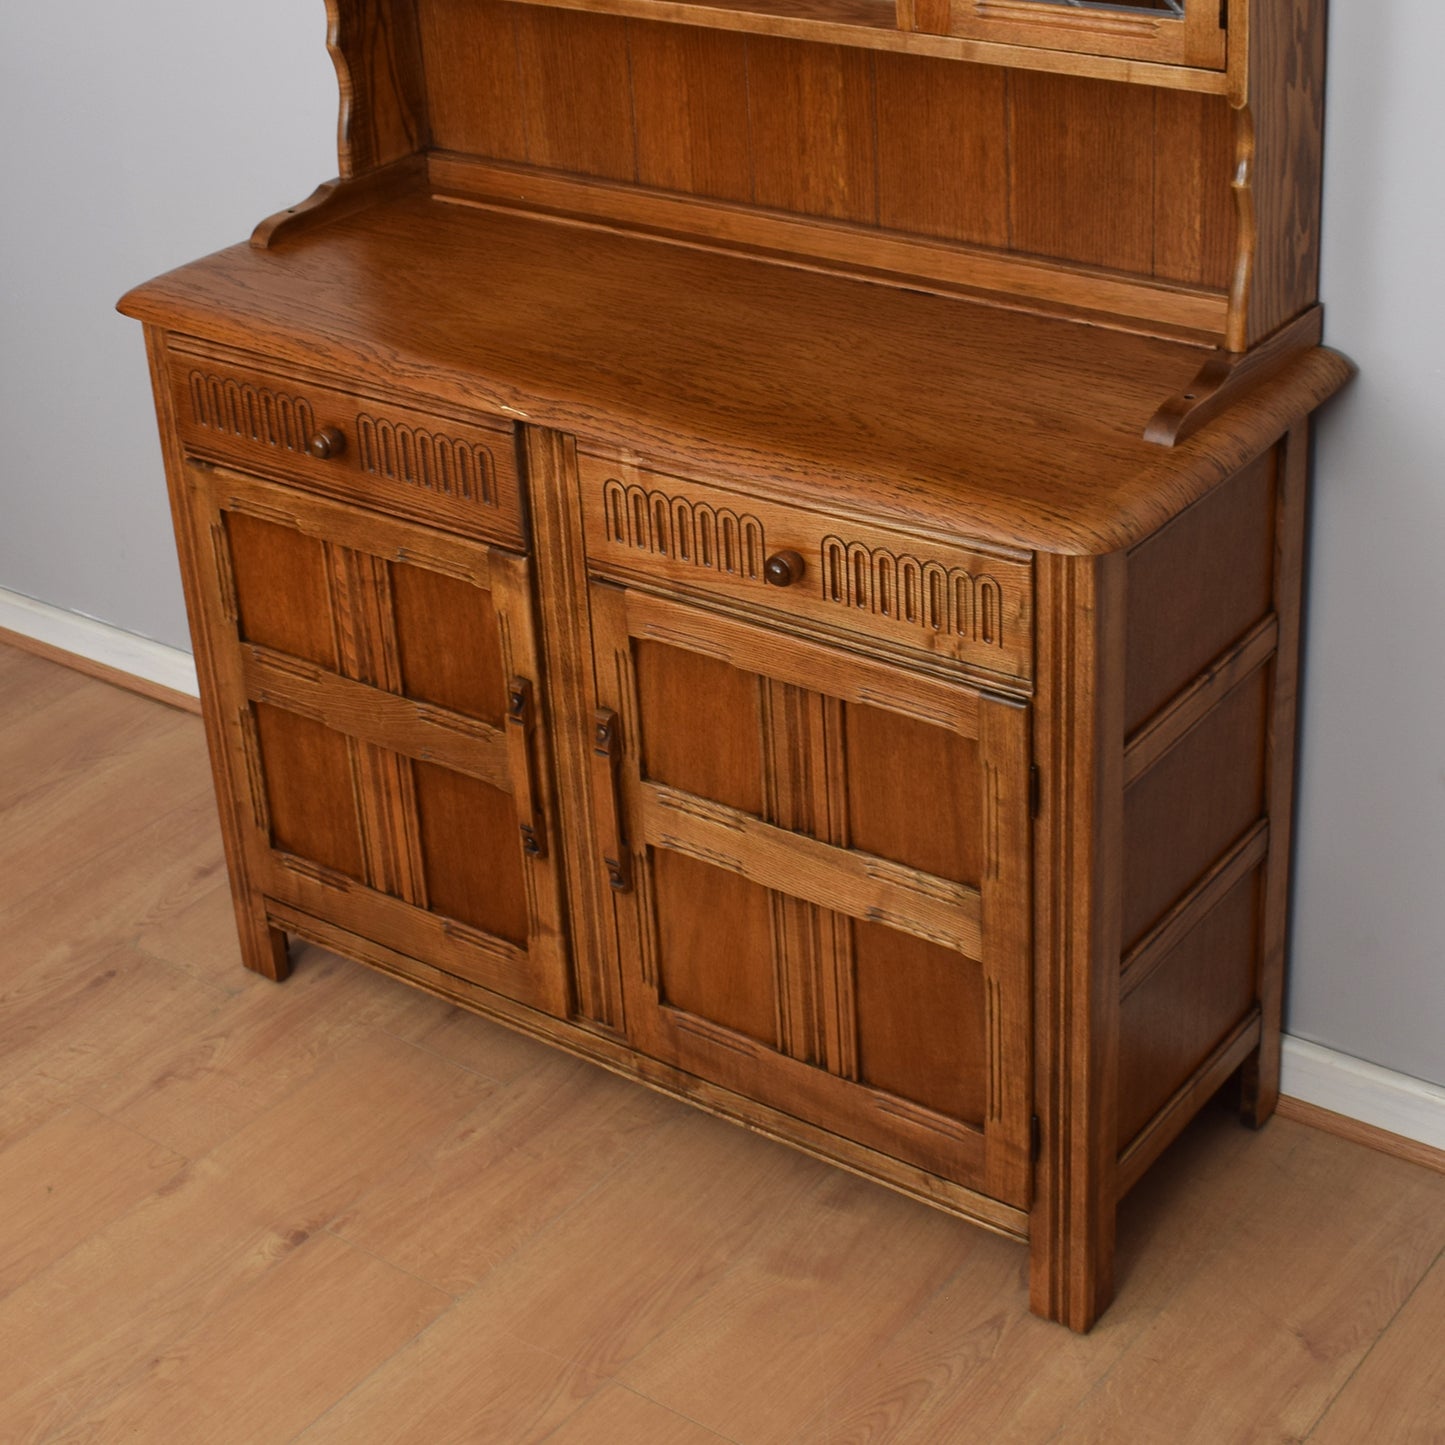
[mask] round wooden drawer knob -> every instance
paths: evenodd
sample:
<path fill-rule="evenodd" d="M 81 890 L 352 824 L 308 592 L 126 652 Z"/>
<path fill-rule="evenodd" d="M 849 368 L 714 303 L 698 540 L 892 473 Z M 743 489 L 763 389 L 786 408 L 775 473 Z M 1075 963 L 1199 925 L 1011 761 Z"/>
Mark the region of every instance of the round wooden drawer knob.
<path fill-rule="evenodd" d="M 309 448 L 311 455 L 319 459 L 326 460 L 338 457 L 346 451 L 346 438 L 342 431 L 334 427 L 323 427 L 310 439 Z"/>
<path fill-rule="evenodd" d="M 796 550 L 785 550 L 769 556 L 764 565 L 764 574 L 766 582 L 777 587 L 786 587 L 801 580 L 805 571 L 804 559 Z"/>

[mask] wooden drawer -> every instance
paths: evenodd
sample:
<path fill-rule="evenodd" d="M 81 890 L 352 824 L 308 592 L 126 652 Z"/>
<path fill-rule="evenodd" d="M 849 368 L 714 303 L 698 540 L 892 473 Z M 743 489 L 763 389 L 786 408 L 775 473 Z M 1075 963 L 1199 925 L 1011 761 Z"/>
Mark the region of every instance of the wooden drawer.
<path fill-rule="evenodd" d="M 579 459 L 587 558 L 593 575 L 697 589 L 779 614 L 1018 679 L 1032 678 L 1033 610 L 1031 554 L 972 541 L 963 544 L 918 537 L 703 482 L 666 475 L 606 457 L 582 454 Z"/>
<path fill-rule="evenodd" d="M 174 347 L 170 354 L 170 384 L 179 434 L 188 453 L 230 461 L 250 470 L 277 473 L 307 488 L 435 526 L 523 547 L 525 534 L 512 426 L 445 411 L 426 411 Z"/>

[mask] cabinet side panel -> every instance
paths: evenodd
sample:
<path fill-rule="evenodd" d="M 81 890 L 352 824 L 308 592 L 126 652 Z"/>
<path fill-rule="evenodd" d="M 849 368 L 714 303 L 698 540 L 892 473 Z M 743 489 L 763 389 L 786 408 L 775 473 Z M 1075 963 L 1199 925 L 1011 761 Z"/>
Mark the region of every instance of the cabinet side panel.
<path fill-rule="evenodd" d="M 414 0 L 328 0 L 330 27 L 328 42 L 337 73 L 341 104 L 338 142 L 341 177 L 355 178 L 408 156 L 427 145 L 427 129 L 422 62 Z"/>
<path fill-rule="evenodd" d="M 1126 791 L 1124 809 L 1124 899 L 1123 940 L 1131 947 L 1265 814 L 1265 751 L 1267 731 L 1268 672 L 1260 668 L 1234 689 Z"/>
<path fill-rule="evenodd" d="M 1121 1011 L 1120 1040 L 1118 1145 L 1122 1151 L 1172 1095 L 1207 1060 L 1213 1050 L 1250 1011 L 1256 996 L 1256 946 L 1260 893 L 1257 872 L 1245 878 L 1193 928 L 1124 1001 Z"/>
<path fill-rule="evenodd" d="M 1126 644 L 1126 730 L 1133 732 L 1269 612 L 1272 604 L 1276 451 L 1271 450 L 1128 554 L 1127 571 L 1129 607 Z"/>
<path fill-rule="evenodd" d="M 1248 106 L 1254 139 L 1251 186 L 1257 235 L 1253 271 L 1248 293 L 1246 345 L 1254 345 L 1313 303 L 1318 295 L 1326 0 L 1277 0 L 1270 4 L 1253 6 L 1250 22 Z"/>

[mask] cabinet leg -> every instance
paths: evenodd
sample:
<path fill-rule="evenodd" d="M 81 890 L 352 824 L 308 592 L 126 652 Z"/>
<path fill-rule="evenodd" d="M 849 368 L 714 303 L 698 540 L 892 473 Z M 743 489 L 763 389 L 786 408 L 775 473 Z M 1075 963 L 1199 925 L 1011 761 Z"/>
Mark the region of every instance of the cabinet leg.
<path fill-rule="evenodd" d="M 1030 1311 L 1081 1333 L 1088 1332 L 1113 1299 L 1116 1204 L 1099 1198 L 1040 1199 L 1031 1216 Z"/>
<path fill-rule="evenodd" d="M 1280 1092 L 1281 1040 L 1277 1032 L 1271 1036 L 1267 1033 L 1259 1048 L 1242 1064 L 1240 1072 L 1240 1111 L 1242 1120 L 1248 1127 L 1261 1128 L 1275 1112 Z"/>
<path fill-rule="evenodd" d="M 243 961 L 247 968 L 277 982 L 286 981 L 290 972 L 290 960 L 287 934 L 260 919 L 245 917 L 240 920 L 240 939 Z"/>

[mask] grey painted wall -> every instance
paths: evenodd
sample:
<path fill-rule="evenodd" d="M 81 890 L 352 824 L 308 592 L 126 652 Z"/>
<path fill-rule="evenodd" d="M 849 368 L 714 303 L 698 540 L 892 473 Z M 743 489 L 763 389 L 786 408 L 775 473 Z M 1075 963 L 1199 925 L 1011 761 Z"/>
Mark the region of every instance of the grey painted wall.
<path fill-rule="evenodd" d="M 1379 6 L 1338 0 L 1332 5 L 1327 113 L 1324 260 L 1326 339 L 1356 360 L 1361 374 L 1321 418 L 1317 436 L 1294 926 L 1295 973 L 1287 1017 L 1291 1032 L 1414 1076 L 1445 1085 L 1445 554 L 1445 270 L 1445 154 L 1441 150 L 1439 57 L 1445 48 L 1445 15 L 1435 0 L 1400 0 Z"/>
<path fill-rule="evenodd" d="M 177 646 L 189 646 L 139 326 L 113 312 L 123 291 L 161 271 L 244 238 L 258 219 L 299 199 L 335 172 L 336 85 L 324 45 L 325 13 L 319 0 L 252 0 L 244 5 L 197 4 L 194 0 L 33 4 L 0 0 L 0 434 L 0 586 Z"/>
<path fill-rule="evenodd" d="M 1445 16 L 1434 0 L 1368 6 L 1337 0 L 1332 21 L 1324 275 L 1328 340 L 1355 357 L 1364 374 L 1323 416 L 1318 432 L 1290 1032 L 1403 1072 L 1445 1085 L 1445 669 L 1440 631 L 1445 617 L 1445 443 L 1437 415 L 1445 408 L 1445 286 L 1441 280 L 1445 167 L 1439 154 L 1437 56 L 1445 50 Z M 321 0 L 255 0 L 243 7 L 160 0 L 127 7 L 77 0 L 69 4 L 0 6 L 0 435 L 0 586 L 184 647 L 186 634 L 138 328 L 111 310 L 122 290 L 162 269 L 244 237 L 258 218 L 298 199 L 334 170 L 335 85 L 324 51 Z"/>

